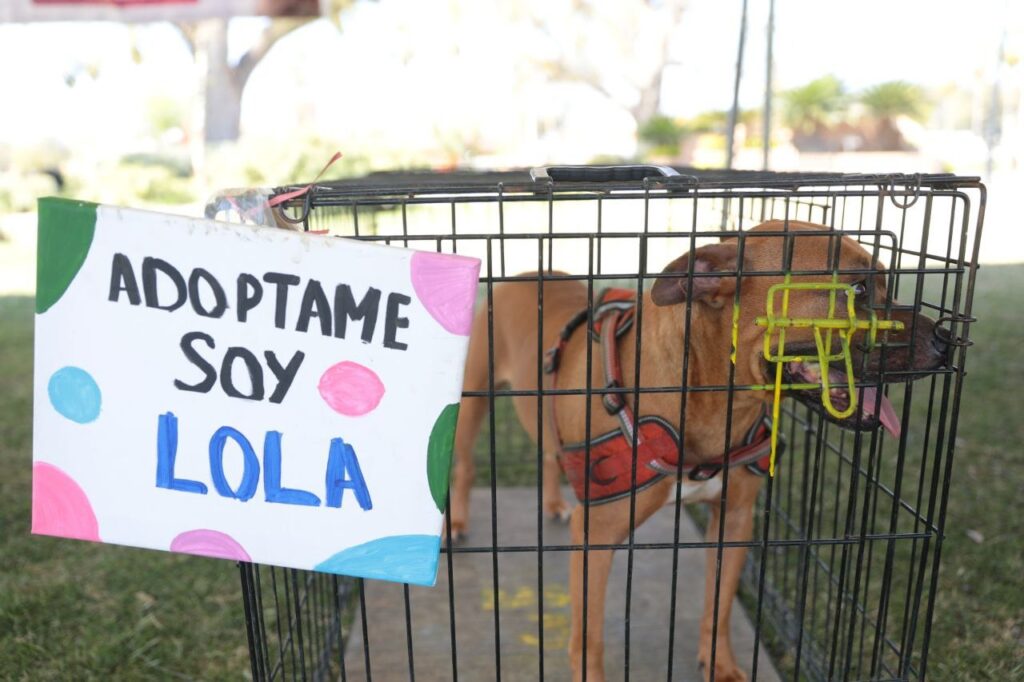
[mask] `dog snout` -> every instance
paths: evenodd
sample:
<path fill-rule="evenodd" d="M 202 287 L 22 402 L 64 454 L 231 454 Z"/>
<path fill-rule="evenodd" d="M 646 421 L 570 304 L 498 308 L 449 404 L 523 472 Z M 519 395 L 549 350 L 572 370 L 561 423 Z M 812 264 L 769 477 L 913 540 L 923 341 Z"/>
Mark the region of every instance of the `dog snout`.
<path fill-rule="evenodd" d="M 887 349 L 884 354 L 881 348 L 864 349 L 867 359 L 865 367 L 866 376 L 875 376 L 881 369 L 884 362 L 884 371 L 902 373 L 905 378 L 912 378 L 906 373 L 929 372 L 937 369 L 947 364 L 951 343 L 949 333 L 928 316 L 908 310 L 895 312 L 891 319 L 901 322 L 903 327 L 901 331 L 889 332 L 886 339 Z"/>
<path fill-rule="evenodd" d="M 949 333 L 933 320 L 925 315 L 917 314 L 915 324 L 916 328 L 912 346 L 912 356 L 909 369 L 928 371 L 937 369 L 946 364 L 951 346 Z"/>

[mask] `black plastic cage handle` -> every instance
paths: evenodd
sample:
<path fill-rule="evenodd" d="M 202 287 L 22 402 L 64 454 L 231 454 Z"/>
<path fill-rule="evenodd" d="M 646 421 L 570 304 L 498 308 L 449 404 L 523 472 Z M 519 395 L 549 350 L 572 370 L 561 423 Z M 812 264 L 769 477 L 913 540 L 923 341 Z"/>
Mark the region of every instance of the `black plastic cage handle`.
<path fill-rule="evenodd" d="M 530 170 L 531 178 L 536 182 L 550 181 L 557 182 L 636 182 L 645 180 L 649 178 L 667 178 L 680 176 L 676 170 L 668 166 L 633 164 L 621 165 L 571 165 L 536 167 Z"/>

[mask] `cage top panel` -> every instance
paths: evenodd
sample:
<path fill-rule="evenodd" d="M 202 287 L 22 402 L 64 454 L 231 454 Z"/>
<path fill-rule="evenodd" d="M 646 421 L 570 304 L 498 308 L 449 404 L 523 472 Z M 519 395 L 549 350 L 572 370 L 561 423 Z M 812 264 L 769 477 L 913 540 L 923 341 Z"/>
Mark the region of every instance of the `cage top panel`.
<path fill-rule="evenodd" d="M 874 187 L 913 192 L 920 188 L 947 190 L 978 185 L 980 178 L 950 174 L 916 174 L 888 173 L 860 174 L 750 171 L 640 165 L 613 166 L 561 166 L 501 171 L 435 170 L 413 170 L 378 172 L 359 177 L 316 184 L 312 193 L 313 204 L 328 204 L 338 200 L 346 202 L 363 197 L 508 193 L 529 193 L 533 194 L 659 190 L 667 192 L 722 189 L 767 190 L 788 190 L 837 187 L 847 188 Z M 284 193 L 299 186 L 277 188 L 274 193 Z"/>

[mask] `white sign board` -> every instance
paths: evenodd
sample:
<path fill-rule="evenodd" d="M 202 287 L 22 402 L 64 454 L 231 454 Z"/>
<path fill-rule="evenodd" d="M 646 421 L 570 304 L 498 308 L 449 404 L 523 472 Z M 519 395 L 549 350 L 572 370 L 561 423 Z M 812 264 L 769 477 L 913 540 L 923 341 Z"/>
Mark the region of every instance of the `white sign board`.
<path fill-rule="evenodd" d="M 33 532 L 38 533 L 428 585 L 435 580 L 452 445 L 480 264 L 477 259 L 403 249 L 275 229 L 235 225 L 57 199 L 40 201 L 34 409 Z"/>

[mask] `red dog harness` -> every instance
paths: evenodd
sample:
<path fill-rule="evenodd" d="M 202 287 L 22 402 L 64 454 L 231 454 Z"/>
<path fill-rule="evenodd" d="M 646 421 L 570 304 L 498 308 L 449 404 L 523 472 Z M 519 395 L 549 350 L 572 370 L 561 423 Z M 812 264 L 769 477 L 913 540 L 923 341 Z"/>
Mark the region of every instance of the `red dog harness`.
<path fill-rule="evenodd" d="M 588 504 L 601 504 L 628 496 L 632 490 L 642 490 L 668 475 L 676 475 L 681 472 L 694 481 L 709 480 L 726 467 L 744 466 L 757 475 L 765 475 L 769 468 L 771 420 L 766 406 L 746 434 L 742 444 L 724 455 L 697 465 L 679 465 L 681 441 L 678 429 L 659 416 L 645 416 L 637 419 L 620 392 L 604 393 L 602 401 L 607 412 L 618 419 L 620 427 L 586 442 L 566 444 L 558 437 L 560 463 L 578 499 Z M 593 310 L 586 309 L 575 315 L 562 330 L 558 343 L 545 354 L 544 372 L 551 376 L 551 388 L 557 388 L 557 372 L 561 354 L 576 328 L 590 320 L 592 329 L 591 339 L 600 343 L 603 369 L 607 389 L 623 389 L 617 339 L 632 327 L 636 305 L 634 291 L 622 289 L 605 289 Z M 553 399 L 550 414 L 553 430 L 557 438 L 558 430 Z M 781 454 L 783 444 L 780 440 L 776 456 Z M 635 467 L 633 456 L 634 438 L 636 442 Z"/>

